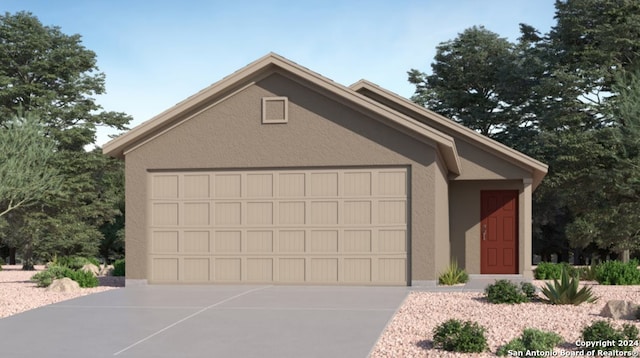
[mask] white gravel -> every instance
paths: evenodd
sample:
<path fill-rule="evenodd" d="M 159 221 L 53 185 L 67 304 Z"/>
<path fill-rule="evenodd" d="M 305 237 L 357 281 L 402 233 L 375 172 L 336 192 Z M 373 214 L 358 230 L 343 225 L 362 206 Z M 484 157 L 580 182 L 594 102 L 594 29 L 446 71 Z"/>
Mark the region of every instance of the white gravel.
<path fill-rule="evenodd" d="M 371 358 L 393 357 L 495 357 L 496 350 L 510 340 L 519 336 L 524 328 L 535 328 L 555 332 L 561 335 L 565 341 L 556 351 L 559 356 L 576 348 L 575 342 L 579 340 L 582 328 L 597 320 L 606 319 L 599 314 L 608 300 L 625 300 L 640 303 L 640 286 L 601 286 L 592 282 L 588 282 L 599 299 L 596 303 L 573 306 L 564 305 L 556 306 L 537 302 L 511 305 L 505 304 L 489 304 L 484 298 L 483 293 L 447 292 L 425 292 L 415 291 L 410 294 L 391 320 L 372 351 Z M 43 288 L 38 288 L 30 279 L 37 271 L 22 271 L 20 266 L 5 265 L 0 273 L 0 319 L 9 316 L 42 306 L 90 294 L 124 287 L 124 277 L 100 277 L 101 286 L 93 288 L 87 288 L 75 293 L 64 293 L 48 292 Z M 432 348 L 433 329 L 439 324 L 451 318 L 474 321 L 486 328 L 486 336 L 489 347 L 489 352 L 478 354 L 466 354 L 447 352 Z M 640 329 L 640 321 L 632 321 L 607 319 L 615 326 L 620 326 L 624 323 L 633 323 Z M 543 285 L 543 281 L 533 281 L 537 286 Z M 40 265 L 37 270 L 44 269 Z"/>
<path fill-rule="evenodd" d="M 70 293 L 47 292 L 44 288 L 35 287 L 37 285 L 29 280 L 36 273 L 44 268 L 43 266 L 36 266 L 36 271 L 25 271 L 21 270 L 21 265 L 4 265 L 2 271 L 0 271 L 0 318 L 2 318 L 46 305 L 94 293 L 115 289 L 124 286 L 124 277 L 99 277 L 100 282 L 100 286 L 93 288 L 82 288 L 80 292 Z"/>
<path fill-rule="evenodd" d="M 566 342 L 556 349 L 557 356 L 566 355 L 576 348 L 576 341 L 581 340 L 581 329 L 597 320 L 609 320 L 614 326 L 621 327 L 623 323 L 633 323 L 640 329 L 640 321 L 634 321 L 606 319 L 599 314 L 608 300 L 625 300 L 640 303 L 640 286 L 601 286 L 594 282 L 584 282 L 592 287 L 595 294 L 599 299 L 595 304 L 584 303 L 578 306 L 566 305 L 551 305 L 540 302 L 517 304 L 492 304 L 485 301 L 483 293 L 470 293 L 458 292 L 452 293 L 412 292 L 389 323 L 372 352 L 371 358 L 388 357 L 494 357 L 498 348 L 512 339 L 521 335 L 523 328 L 534 328 L 555 332 L 563 337 Z M 474 321 L 487 328 L 485 334 L 489 347 L 489 352 L 478 354 L 453 353 L 433 348 L 432 340 L 434 327 L 451 318 Z M 533 281 L 536 286 L 542 285 L 543 281 Z M 640 356 L 640 351 L 635 355 Z"/>

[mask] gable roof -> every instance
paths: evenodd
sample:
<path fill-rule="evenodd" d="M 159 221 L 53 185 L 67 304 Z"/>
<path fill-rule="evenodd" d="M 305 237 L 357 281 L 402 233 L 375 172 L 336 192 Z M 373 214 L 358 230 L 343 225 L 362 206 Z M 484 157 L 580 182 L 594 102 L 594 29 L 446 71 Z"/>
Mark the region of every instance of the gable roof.
<path fill-rule="evenodd" d="M 103 154 L 124 159 L 124 155 L 154 137 L 165 132 L 174 126 L 189 118 L 203 109 L 223 100 L 265 77 L 274 73 L 284 74 L 291 78 L 299 79 L 320 89 L 338 96 L 346 103 L 360 110 L 375 114 L 374 118 L 382 120 L 393 127 L 431 145 L 435 144 L 441 155 L 449 172 L 455 175 L 461 174 L 461 164 L 453 138 L 418 121 L 356 92 L 325 77 L 274 53 L 270 53 L 182 101 L 174 106 L 107 143 L 103 147 Z"/>
<path fill-rule="evenodd" d="M 340 99 L 341 102 L 367 114 L 402 132 L 437 148 L 449 173 L 455 176 L 461 174 L 462 168 L 461 161 L 457 151 L 455 137 L 465 138 L 471 143 L 532 173 L 534 189 L 547 173 L 547 166 L 519 152 L 477 133 L 442 116 L 438 115 L 370 82 L 361 80 L 348 88 L 274 53 L 270 53 L 255 61 L 130 130 L 126 133 L 110 141 L 103 146 L 103 153 L 122 159 L 129 152 L 185 121 L 204 110 L 224 100 L 273 73 L 278 73 Z"/>
<path fill-rule="evenodd" d="M 510 162 L 515 165 L 528 171 L 532 172 L 533 188 L 535 189 L 545 176 L 548 171 L 547 165 L 503 144 L 483 135 L 452 120 L 427 109 L 405 98 L 383 88 L 373 83 L 363 79 L 350 86 L 351 89 L 359 93 L 382 103 L 399 112 L 416 119 L 434 128 L 454 137 L 460 138 L 483 150 L 487 151 Z"/>

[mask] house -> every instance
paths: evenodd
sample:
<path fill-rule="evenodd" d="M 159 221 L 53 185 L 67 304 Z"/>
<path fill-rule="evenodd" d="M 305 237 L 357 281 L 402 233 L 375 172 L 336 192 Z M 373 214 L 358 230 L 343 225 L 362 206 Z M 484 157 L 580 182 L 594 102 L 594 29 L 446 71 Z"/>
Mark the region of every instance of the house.
<path fill-rule="evenodd" d="M 472 274 L 515 274 L 531 278 L 531 195 L 548 171 L 546 165 L 479 134 L 362 79 L 348 88 L 278 55 L 270 53 L 108 143 L 103 148 L 106 155 L 126 160 L 126 233 L 127 283 L 244 283 L 382 285 L 433 285 L 452 259 Z"/>

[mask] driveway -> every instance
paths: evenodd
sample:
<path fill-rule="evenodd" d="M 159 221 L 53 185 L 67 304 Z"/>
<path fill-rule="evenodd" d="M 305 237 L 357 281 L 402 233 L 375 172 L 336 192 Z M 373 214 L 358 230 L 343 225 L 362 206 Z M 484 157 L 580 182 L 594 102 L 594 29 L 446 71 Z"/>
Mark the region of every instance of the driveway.
<path fill-rule="evenodd" d="M 261 286 L 162 286 L 150 285 L 108 291 L 47 306 L 0 320 L 0 355 L 4 357 L 116 357 L 120 358 L 137 357 L 248 357 L 273 358 L 297 357 L 367 357 L 387 324 L 403 301 L 410 289 L 406 287 Z"/>

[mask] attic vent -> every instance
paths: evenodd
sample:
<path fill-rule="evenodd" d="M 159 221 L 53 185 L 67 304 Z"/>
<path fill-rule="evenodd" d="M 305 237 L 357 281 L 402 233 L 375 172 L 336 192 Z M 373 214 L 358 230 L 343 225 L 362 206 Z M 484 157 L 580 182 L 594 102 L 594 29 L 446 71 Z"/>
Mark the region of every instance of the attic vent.
<path fill-rule="evenodd" d="M 262 123 L 288 123 L 288 97 L 262 97 Z"/>

